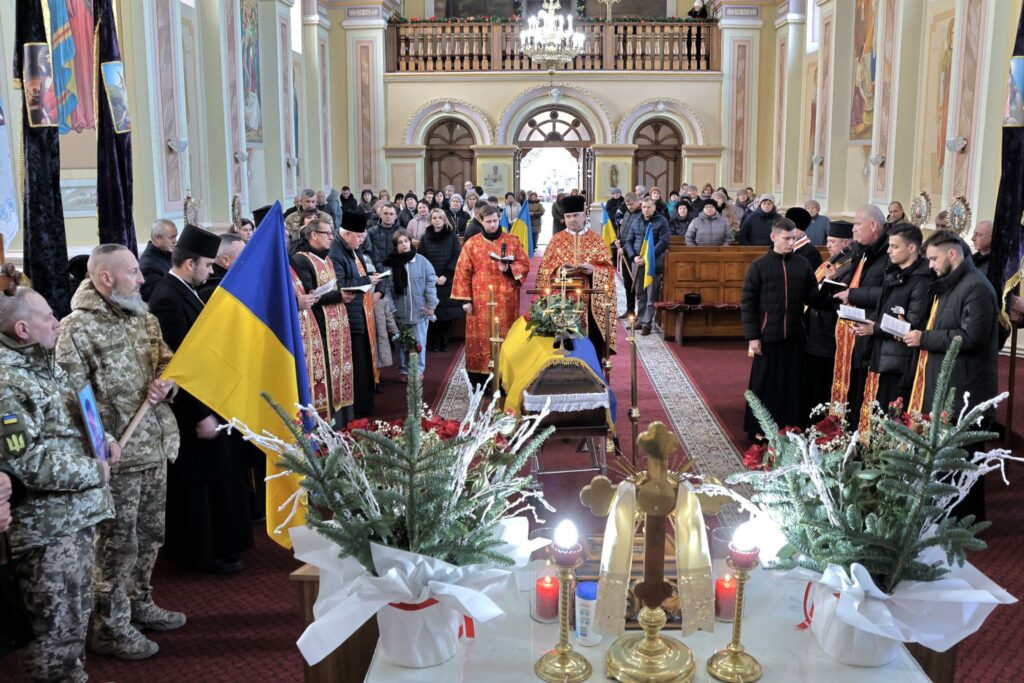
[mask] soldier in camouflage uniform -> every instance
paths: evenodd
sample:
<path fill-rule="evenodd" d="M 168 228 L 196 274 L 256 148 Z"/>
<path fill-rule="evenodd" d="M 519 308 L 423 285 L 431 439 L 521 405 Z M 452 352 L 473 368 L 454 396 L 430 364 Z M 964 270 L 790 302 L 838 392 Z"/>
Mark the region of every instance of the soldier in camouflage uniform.
<path fill-rule="evenodd" d="M 164 538 L 166 498 L 167 462 L 176 458 L 180 439 L 174 417 L 165 400 L 173 384 L 158 379 L 173 354 L 164 342 L 157 319 L 149 314 L 139 292 L 143 279 L 135 255 L 123 246 L 110 244 L 97 246 L 90 256 L 87 279 L 80 285 L 71 302 L 72 313 L 61 321 L 57 344 L 57 358 L 77 386 L 92 382 L 103 423 L 112 434 L 122 434 L 143 401 L 148 400 L 152 406 L 126 445 L 121 462 L 113 470 L 110 484 L 115 506 L 115 519 L 98 527 L 93 589 L 94 596 L 93 629 L 90 645 L 94 652 L 134 660 L 151 657 L 160 647 L 140 632 L 143 628 L 164 632 L 185 625 L 185 615 L 155 606 L 151 597 L 151 574 Z"/>
<path fill-rule="evenodd" d="M 111 473 L 107 462 L 93 457 L 72 383 L 52 358 L 58 324 L 44 298 L 30 289 L 19 289 L 14 296 L 0 296 L 0 456 L 25 486 L 26 494 L 8 531 L 19 589 L 31 618 L 36 639 L 20 652 L 21 677 L 31 681 L 87 681 L 84 669 L 86 632 L 92 605 L 90 590 L 94 531 L 98 523 L 113 516 L 113 505 L 107 482 Z M 109 461 L 114 464 L 121 453 L 115 440 L 107 434 Z"/>

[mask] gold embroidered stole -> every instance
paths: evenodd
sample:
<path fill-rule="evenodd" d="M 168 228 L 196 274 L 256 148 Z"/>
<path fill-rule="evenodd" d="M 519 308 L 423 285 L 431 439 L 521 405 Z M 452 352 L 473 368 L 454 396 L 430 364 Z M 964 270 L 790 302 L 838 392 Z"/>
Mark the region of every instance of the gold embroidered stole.
<path fill-rule="evenodd" d="M 907 410 L 911 413 L 917 412 L 921 412 L 925 394 L 926 384 L 926 372 L 929 352 L 922 348 L 919 352 L 919 357 L 915 372 L 911 395 Z M 936 295 L 931 307 L 925 330 L 932 330 L 934 325 L 937 313 L 939 300 Z"/>
<path fill-rule="evenodd" d="M 325 419 L 330 419 L 327 410 L 327 388 L 324 375 L 324 369 L 326 365 L 319 325 L 311 309 L 298 310 L 300 330 L 304 346 L 306 367 L 312 403 L 318 414 Z M 293 287 L 298 295 L 305 295 L 306 291 L 297 273 L 291 268 Z"/>
<path fill-rule="evenodd" d="M 836 352 L 831 397 L 831 411 L 834 415 L 845 409 L 835 407 L 847 403 L 853 352 L 856 338 L 853 323 L 843 319 L 839 319 L 836 324 L 835 332 Z M 862 257 L 858 264 L 850 283 L 849 290 L 857 288 L 864 268 L 866 259 Z"/>
<path fill-rule="evenodd" d="M 372 363 L 375 383 L 379 381 L 379 369 L 377 366 L 377 345 L 376 330 L 374 310 L 374 290 L 363 294 L 363 306 L 367 329 L 367 334 L 371 350 Z M 365 277 L 367 274 L 361 255 L 357 252 L 353 252 L 355 259 L 357 269 L 360 275 Z"/>
<path fill-rule="evenodd" d="M 351 343 L 348 334 L 347 313 L 342 303 L 322 306 L 327 344 L 323 354 L 326 360 L 326 376 L 324 380 L 330 387 L 331 404 L 328 408 L 326 396 L 323 401 L 329 416 L 352 402 L 351 369 Z M 298 252 L 314 266 L 318 287 L 336 279 L 335 271 L 331 262 L 308 252 Z M 322 414 L 319 404 L 315 404 L 318 412 Z"/>

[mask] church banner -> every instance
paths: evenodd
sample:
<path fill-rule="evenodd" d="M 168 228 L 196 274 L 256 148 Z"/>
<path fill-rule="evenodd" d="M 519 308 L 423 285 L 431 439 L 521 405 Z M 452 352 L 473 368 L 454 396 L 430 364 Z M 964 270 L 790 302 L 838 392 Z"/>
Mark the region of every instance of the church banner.
<path fill-rule="evenodd" d="M 14 86 L 22 90 L 23 197 L 24 239 L 24 270 L 32 280 L 34 288 L 47 300 L 57 316 L 61 317 L 69 312 L 70 294 L 64 215 L 60 189 L 60 158 L 57 107 L 52 64 L 40 0 L 18 0 L 16 7 L 14 66 Z"/>
<path fill-rule="evenodd" d="M 17 195 L 13 175 L 13 161 L 8 133 L 9 127 L 7 112 L 4 108 L 5 103 L 0 98 L 0 233 L 3 237 L 4 250 L 8 251 L 19 229 L 16 201 Z"/>

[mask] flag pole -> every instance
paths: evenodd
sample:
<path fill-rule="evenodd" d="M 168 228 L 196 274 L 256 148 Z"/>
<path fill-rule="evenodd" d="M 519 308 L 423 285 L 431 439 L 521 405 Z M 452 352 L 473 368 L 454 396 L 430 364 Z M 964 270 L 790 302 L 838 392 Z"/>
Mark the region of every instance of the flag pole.
<path fill-rule="evenodd" d="M 142 420 L 148 412 L 151 405 L 147 397 L 137 410 L 131 421 L 118 440 L 118 445 L 123 449 L 128 442 Z"/>

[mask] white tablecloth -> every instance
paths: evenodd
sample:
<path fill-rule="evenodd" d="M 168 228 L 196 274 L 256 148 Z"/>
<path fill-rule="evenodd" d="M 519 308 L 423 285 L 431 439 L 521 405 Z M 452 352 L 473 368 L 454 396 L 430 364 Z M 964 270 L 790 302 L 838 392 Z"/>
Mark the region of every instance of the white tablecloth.
<path fill-rule="evenodd" d="M 897 658 L 887 666 L 878 668 L 859 668 L 839 664 L 828 658 L 817 645 L 811 632 L 795 627 L 803 621 L 802 603 L 804 584 L 776 579 L 758 568 L 745 590 L 746 605 L 742 640 L 746 649 L 760 661 L 764 669 L 762 681 L 852 683 L 892 683 L 930 681 L 904 647 L 900 649 Z M 498 623 L 476 624 L 476 639 L 464 640 L 456 656 L 444 664 L 426 669 L 407 669 L 386 664 L 381 659 L 378 647 L 365 680 L 369 683 L 524 683 L 537 679 L 533 673 L 534 662 L 557 643 L 557 624 L 539 624 L 530 619 L 528 612 L 529 592 L 515 590 L 515 582 L 511 581 L 501 604 L 508 614 Z M 724 648 L 731 640 L 731 624 L 719 622 L 714 633 L 700 632 L 682 639 L 693 652 L 697 665 L 694 681 L 714 681 L 705 668 L 706 661 L 716 650 Z M 594 667 L 594 674 L 590 680 L 603 680 L 605 654 L 613 639 L 608 637 L 597 647 L 577 646 L 574 634 L 571 639 L 574 648 L 584 654 Z M 663 631 L 674 638 L 680 634 L 677 629 Z"/>

